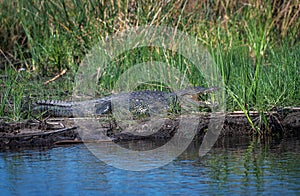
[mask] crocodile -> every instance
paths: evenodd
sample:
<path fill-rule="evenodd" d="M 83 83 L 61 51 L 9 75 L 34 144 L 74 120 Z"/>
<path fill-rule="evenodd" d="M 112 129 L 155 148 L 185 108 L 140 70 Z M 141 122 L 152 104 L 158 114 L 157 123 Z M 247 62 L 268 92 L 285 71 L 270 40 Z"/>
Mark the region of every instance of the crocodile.
<path fill-rule="evenodd" d="M 79 101 L 44 100 L 37 101 L 33 109 L 34 114 L 40 113 L 39 114 L 43 113 L 46 115 L 56 117 L 82 117 L 94 115 L 102 115 L 107 114 L 112 112 L 123 111 L 128 111 L 134 115 L 145 114 L 150 115 L 154 113 L 158 114 L 170 110 L 172 106 L 179 102 L 180 99 L 192 103 L 199 105 L 199 104 L 206 105 L 201 102 L 195 101 L 189 96 L 211 93 L 218 89 L 215 87 L 206 88 L 202 87 L 191 87 L 193 88 L 188 88 L 174 92 L 158 91 L 150 90 L 136 91 L 123 93 L 113 94 L 109 96 L 101 98 Z"/>

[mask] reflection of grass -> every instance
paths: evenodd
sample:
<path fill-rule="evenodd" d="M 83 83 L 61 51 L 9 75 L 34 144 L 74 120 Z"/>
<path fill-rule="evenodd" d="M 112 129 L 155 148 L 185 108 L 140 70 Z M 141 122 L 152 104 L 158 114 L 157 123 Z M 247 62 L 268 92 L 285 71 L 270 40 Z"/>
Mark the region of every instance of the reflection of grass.
<path fill-rule="evenodd" d="M 242 110 L 247 114 L 250 110 L 267 111 L 275 107 L 299 105 L 299 72 L 300 50 L 299 43 L 296 38 L 300 36 L 298 28 L 300 24 L 298 6 L 298 0 L 286 4 L 282 2 L 265 1 L 260 4 L 253 0 L 249 0 L 248 4 L 242 4 L 237 1 L 230 1 L 216 0 L 213 4 L 208 1 L 201 1 L 197 4 L 193 1 L 172 1 L 168 3 L 147 1 L 140 2 L 135 0 L 127 1 L 77 1 L 73 0 L 45 1 L 41 4 L 38 0 L 0 1 L 0 29 L 1 63 L 0 68 L 6 65 L 6 69 L 0 73 L 8 78 L 1 77 L 1 100 L 0 115 L 14 119 L 27 118 L 21 112 L 23 98 L 35 96 L 42 98 L 65 97 L 70 96 L 74 77 L 79 63 L 95 43 L 106 38 L 110 34 L 139 25 L 166 25 L 184 31 L 196 37 L 199 42 L 210 51 L 216 67 L 221 71 L 222 77 L 228 91 L 226 104 L 229 110 Z M 122 73 L 133 65 L 145 62 L 163 62 L 169 66 L 175 67 L 181 71 L 184 77 L 194 85 L 208 85 L 194 65 L 182 56 L 160 48 L 144 47 L 125 52 L 115 59 L 101 73 L 98 94 L 102 96 L 110 93 L 119 77 Z M 48 85 L 43 85 L 41 81 L 58 74 L 67 67 L 67 75 Z M 136 89 L 166 89 L 160 84 L 137 84 Z M 14 71 L 22 67 L 27 69 L 27 73 L 21 73 Z M 180 85 L 180 77 L 177 84 Z"/>
<path fill-rule="evenodd" d="M 297 161 L 299 157 L 298 153 L 288 152 L 282 153 L 282 151 L 274 150 L 270 150 L 270 147 L 266 141 L 264 142 L 254 138 L 247 142 L 243 143 L 241 139 L 239 142 L 236 141 L 229 146 L 234 147 L 231 149 L 228 147 L 226 149 L 218 148 L 212 149 L 211 153 L 206 156 L 201 162 L 204 166 L 209 168 L 209 177 L 214 180 L 212 181 L 217 183 L 218 188 L 222 187 L 226 187 L 226 191 L 230 187 L 228 183 L 238 183 L 239 188 L 242 187 L 246 190 L 250 186 L 263 187 L 266 176 L 270 178 L 274 178 L 273 181 L 280 180 L 284 181 L 287 179 L 282 177 L 289 173 L 295 174 L 299 165 Z M 281 143 L 281 146 L 286 146 L 282 149 L 287 149 L 288 145 L 292 146 L 294 144 L 285 144 Z M 246 149 L 245 144 L 249 144 Z M 272 146 L 274 145 L 274 141 L 272 141 Z M 277 160 L 279 156 L 281 160 Z"/>

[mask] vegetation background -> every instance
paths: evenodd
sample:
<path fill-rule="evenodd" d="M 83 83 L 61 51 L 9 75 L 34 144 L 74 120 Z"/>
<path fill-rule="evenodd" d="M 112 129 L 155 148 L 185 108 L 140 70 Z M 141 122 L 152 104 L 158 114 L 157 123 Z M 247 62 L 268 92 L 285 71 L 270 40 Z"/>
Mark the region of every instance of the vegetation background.
<path fill-rule="evenodd" d="M 300 49 L 299 45 L 300 31 L 300 1 L 252 0 L 237 1 L 221 0 L 164 0 L 160 1 L 150 0 L 89 0 L 85 1 L 69 0 L 0 0 L 0 117 L 6 120 L 18 120 L 29 118 L 30 113 L 25 110 L 30 102 L 39 99 L 68 99 L 72 94 L 74 77 L 81 61 L 94 44 L 112 34 L 133 27 L 144 25 L 166 25 L 187 32 L 198 39 L 210 52 L 215 62 L 221 71 L 224 82 L 226 86 L 228 111 L 242 110 L 247 114 L 251 109 L 263 112 L 286 106 L 300 106 L 299 82 L 300 66 Z M 149 60 L 156 60 L 165 61 L 175 66 L 179 64 L 188 74 L 194 85 L 204 85 L 189 63 L 175 55 L 170 53 L 151 48 L 144 48 L 139 51 L 132 51 L 125 54 L 113 63 L 105 72 L 99 84 L 99 96 L 110 93 L 114 83 L 122 72 L 134 63 Z M 62 76 L 51 82 L 45 82 L 61 74 Z"/>

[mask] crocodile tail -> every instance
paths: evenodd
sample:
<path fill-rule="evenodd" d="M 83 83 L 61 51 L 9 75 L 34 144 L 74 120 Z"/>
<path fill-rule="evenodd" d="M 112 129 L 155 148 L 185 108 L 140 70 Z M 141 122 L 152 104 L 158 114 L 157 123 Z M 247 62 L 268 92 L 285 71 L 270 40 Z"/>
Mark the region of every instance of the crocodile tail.
<path fill-rule="evenodd" d="M 72 107 L 65 107 L 54 105 L 38 105 L 33 108 L 32 113 L 34 115 L 50 116 L 55 117 L 73 117 L 73 114 Z"/>
<path fill-rule="evenodd" d="M 73 106 L 72 105 L 72 102 L 68 102 L 59 100 L 40 100 L 36 102 L 37 105 L 41 105 L 54 106 L 69 107 Z"/>

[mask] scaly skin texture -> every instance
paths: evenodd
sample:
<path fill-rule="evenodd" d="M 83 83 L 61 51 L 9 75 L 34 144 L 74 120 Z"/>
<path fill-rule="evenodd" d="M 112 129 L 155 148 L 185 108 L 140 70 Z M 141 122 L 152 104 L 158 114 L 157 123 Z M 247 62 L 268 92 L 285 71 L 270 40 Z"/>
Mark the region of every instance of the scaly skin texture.
<path fill-rule="evenodd" d="M 147 90 L 124 93 L 114 94 L 110 96 L 97 99 L 82 101 L 70 102 L 55 100 L 38 101 L 33 109 L 34 114 L 39 114 L 43 113 L 48 116 L 59 117 L 82 117 L 107 114 L 113 112 L 122 112 L 129 111 L 135 115 L 150 115 L 154 113 L 159 114 L 168 111 L 172 106 L 176 105 L 177 102 L 183 98 L 189 102 L 196 102 L 186 96 L 201 94 L 204 94 L 216 91 L 218 89 L 214 87 L 211 88 L 195 87 L 192 88 L 185 89 L 175 92 L 153 91 Z"/>

